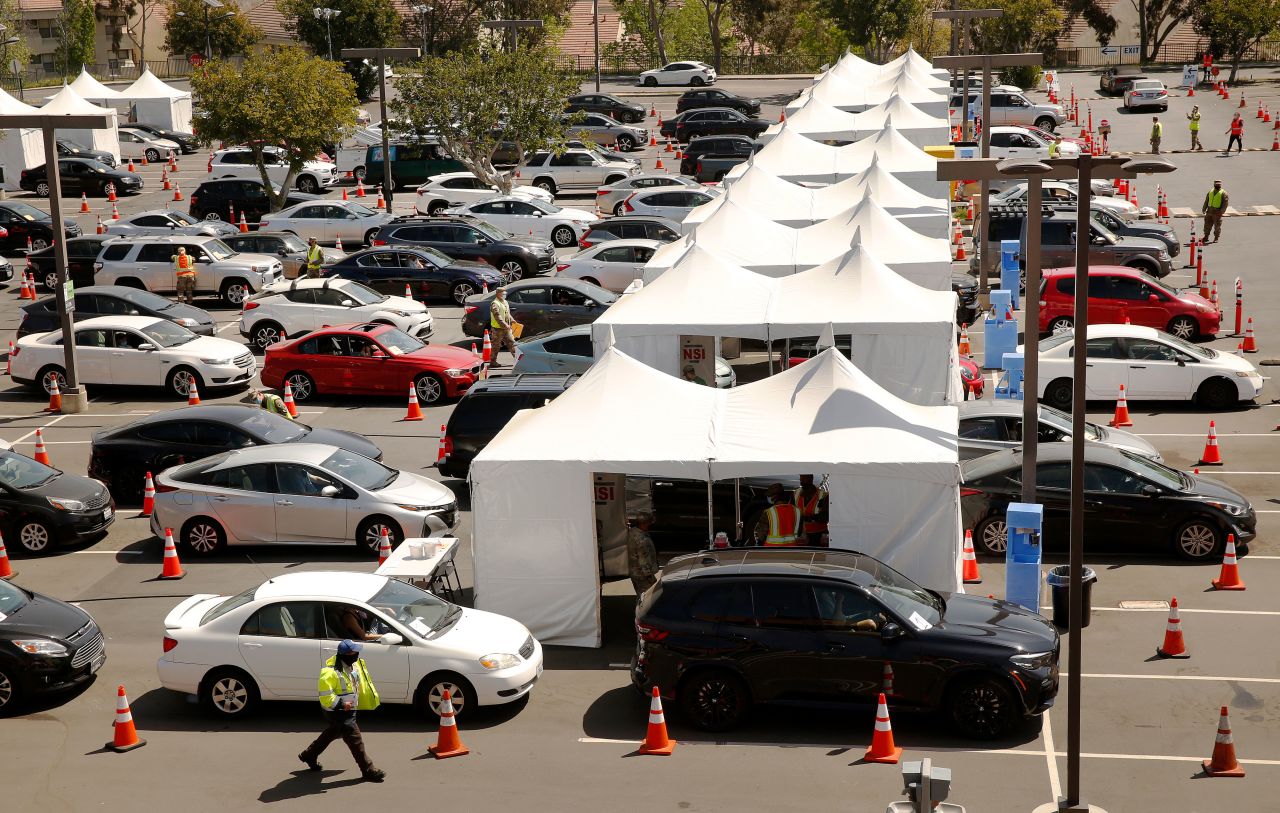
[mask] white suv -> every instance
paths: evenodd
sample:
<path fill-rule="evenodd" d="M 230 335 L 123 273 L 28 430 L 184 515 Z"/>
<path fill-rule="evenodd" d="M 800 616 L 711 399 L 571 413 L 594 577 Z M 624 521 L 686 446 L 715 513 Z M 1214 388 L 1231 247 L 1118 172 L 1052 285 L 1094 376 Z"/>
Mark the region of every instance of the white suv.
<path fill-rule="evenodd" d="M 645 71 L 639 75 L 638 83 L 650 87 L 661 85 L 685 85 L 700 86 L 714 84 L 717 78 L 715 69 L 703 62 L 689 60 L 670 63 L 661 68 Z"/>
<path fill-rule="evenodd" d="M 279 259 L 273 256 L 235 252 L 218 238 L 191 235 L 164 237 L 157 236 L 113 238 L 105 242 L 95 264 L 94 284 L 130 286 L 158 293 L 172 293 L 176 291 L 176 273 L 172 259 L 181 245 L 194 260 L 197 273 L 196 294 L 220 296 L 227 304 L 238 307 L 253 293 L 282 278 L 284 269 Z"/>
<path fill-rule="evenodd" d="M 560 155 L 547 151 L 533 153 L 515 172 L 516 183 L 520 185 L 530 185 L 538 187 L 554 195 L 562 188 L 593 189 L 611 184 L 640 172 L 639 164 L 628 162 L 607 160 L 595 152 L 585 149 L 568 149 Z"/>
<path fill-rule="evenodd" d="M 236 178 L 260 181 L 262 176 L 256 163 L 251 149 L 247 147 L 235 147 L 216 151 L 213 156 L 209 179 Z M 317 160 L 305 161 L 302 168 L 295 177 L 296 188 L 301 192 L 314 193 L 338 183 L 338 174 L 336 164 Z M 282 149 L 267 146 L 263 151 L 264 164 L 271 182 L 277 186 L 283 184 L 289 169 Z"/>
<path fill-rule="evenodd" d="M 409 298 L 383 295 L 357 282 L 337 277 L 319 279 L 298 279 L 273 283 L 244 303 L 240 319 L 240 333 L 257 348 L 262 350 L 286 336 L 291 337 L 332 325 L 369 322 L 392 325 L 406 333 L 426 340 L 433 332 L 433 318 L 425 305 Z"/>

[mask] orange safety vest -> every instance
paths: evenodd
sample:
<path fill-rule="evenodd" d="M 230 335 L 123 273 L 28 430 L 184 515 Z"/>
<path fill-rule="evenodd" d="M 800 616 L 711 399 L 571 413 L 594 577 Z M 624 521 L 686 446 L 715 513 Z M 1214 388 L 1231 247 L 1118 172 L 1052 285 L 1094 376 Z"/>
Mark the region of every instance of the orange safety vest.
<path fill-rule="evenodd" d="M 177 268 L 177 276 L 181 277 L 194 276 L 195 274 L 193 267 L 193 263 L 191 255 L 175 255 L 175 260 Z"/>
<path fill-rule="evenodd" d="M 823 489 L 817 488 L 810 500 L 806 502 L 801 488 L 795 491 L 795 502 L 804 518 L 803 525 L 803 530 L 806 534 L 823 533 L 829 529 L 827 523 L 810 517 L 816 517 L 820 509 L 820 503 L 827 495 Z"/>
<path fill-rule="evenodd" d="M 1232 120 L 1230 127 L 1230 134 L 1233 136 L 1242 136 L 1244 124 L 1242 119 L 1237 119 Z"/>
<path fill-rule="evenodd" d="M 768 534 L 764 544 L 768 546 L 795 546 L 797 541 L 796 537 L 800 526 L 800 510 L 792 503 L 778 503 L 766 510 L 765 514 L 769 524 Z"/>
<path fill-rule="evenodd" d="M 1212 66 L 1212 58 L 1211 54 L 1206 53 L 1203 58 L 1203 67 L 1207 69 Z"/>

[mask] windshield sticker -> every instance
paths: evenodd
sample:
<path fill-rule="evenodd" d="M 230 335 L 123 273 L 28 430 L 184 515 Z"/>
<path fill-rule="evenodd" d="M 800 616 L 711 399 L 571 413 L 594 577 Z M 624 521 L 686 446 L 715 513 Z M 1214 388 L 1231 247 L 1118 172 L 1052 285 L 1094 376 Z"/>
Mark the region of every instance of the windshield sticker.
<path fill-rule="evenodd" d="M 933 626 L 917 612 L 912 612 L 908 619 L 918 631 L 925 631 L 931 628 Z"/>
<path fill-rule="evenodd" d="M 421 635 L 425 636 L 429 635 L 432 631 L 431 627 L 420 618 L 415 617 L 409 622 L 409 626 Z"/>
<path fill-rule="evenodd" d="M 395 356 L 401 355 L 405 352 L 402 349 L 396 346 L 388 346 L 387 350 L 389 354 Z"/>

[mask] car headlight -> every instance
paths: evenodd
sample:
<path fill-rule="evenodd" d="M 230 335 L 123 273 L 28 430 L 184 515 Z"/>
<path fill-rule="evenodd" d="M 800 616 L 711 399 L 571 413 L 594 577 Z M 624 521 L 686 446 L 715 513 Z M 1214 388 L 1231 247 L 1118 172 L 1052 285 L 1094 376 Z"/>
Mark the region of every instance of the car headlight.
<path fill-rule="evenodd" d="M 1256 371 L 1249 370 L 1251 371 L 1236 371 L 1236 377 L 1248 378 L 1252 378 L 1258 375 Z"/>
<path fill-rule="evenodd" d="M 228 358 L 202 358 L 198 360 L 204 364 L 214 366 L 221 366 L 233 364 L 234 359 Z"/>
<path fill-rule="evenodd" d="M 26 654 L 45 656 L 64 656 L 68 654 L 67 648 L 61 643 L 45 639 L 14 639 L 11 643 Z"/>
<path fill-rule="evenodd" d="M 407 312 L 398 310 L 391 310 L 387 312 L 393 316 L 400 318 L 406 318 L 410 315 Z"/>
<path fill-rule="evenodd" d="M 431 506 L 426 506 L 411 504 L 395 504 L 395 507 L 405 511 L 418 512 L 422 512 L 430 510 Z"/>
<path fill-rule="evenodd" d="M 509 668 L 519 665 L 521 661 L 516 655 L 508 653 L 491 653 L 480 658 L 479 661 L 482 666 L 489 670 L 497 670 Z"/>
<path fill-rule="evenodd" d="M 1052 665 L 1054 658 L 1054 654 L 1051 650 L 1047 652 L 1021 654 L 1012 656 L 1010 659 L 1013 664 L 1021 668 L 1029 670 L 1038 670 Z"/>
<path fill-rule="evenodd" d="M 1159 259 L 1164 260 L 1169 260 L 1171 255 L 1165 250 L 1159 250 L 1158 255 Z"/>
<path fill-rule="evenodd" d="M 444 371 L 445 376 L 456 378 L 457 377 L 461 377 L 469 372 L 462 369 L 455 368 L 451 368 Z"/>
<path fill-rule="evenodd" d="M 198 326 L 199 323 L 195 319 L 183 317 L 174 320 L 176 324 L 190 328 Z"/>
<path fill-rule="evenodd" d="M 1232 516 L 1239 517 L 1243 517 L 1248 513 L 1246 508 L 1238 505 L 1217 501 L 1206 501 L 1206 504 L 1216 507 Z"/>
<path fill-rule="evenodd" d="M 82 501 L 71 499 L 47 497 L 46 499 L 51 506 L 59 510 L 68 511 L 84 511 L 85 505 Z"/>

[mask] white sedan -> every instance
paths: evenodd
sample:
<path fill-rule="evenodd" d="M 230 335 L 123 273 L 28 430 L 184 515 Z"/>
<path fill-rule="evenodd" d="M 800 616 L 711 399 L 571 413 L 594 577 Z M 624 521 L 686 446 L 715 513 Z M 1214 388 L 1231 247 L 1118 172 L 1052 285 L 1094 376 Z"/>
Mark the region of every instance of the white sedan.
<path fill-rule="evenodd" d="M 140 160 L 144 158 L 150 163 L 158 163 L 171 152 L 176 155 L 182 154 L 181 146 L 176 142 L 143 130 L 136 129 L 122 124 L 118 129 L 118 136 L 121 158 L 127 161 L 131 159 Z"/>
<path fill-rule="evenodd" d="M 415 205 L 416 213 L 428 215 L 438 215 L 446 209 L 484 200 L 502 193 L 498 186 L 487 183 L 469 172 L 454 172 L 437 175 L 417 187 Z M 552 194 L 537 186 L 513 187 L 512 196 L 541 200 L 550 204 L 553 200 Z"/>
<path fill-rule="evenodd" d="M 678 189 L 672 190 L 661 188 L 640 191 L 633 194 L 621 204 L 621 215 L 652 216 L 662 217 L 681 222 L 693 209 L 710 202 L 721 193 L 717 187 L 702 187 L 698 189 Z"/>
<path fill-rule="evenodd" d="M 312 201 L 296 204 L 271 214 L 263 215 L 259 225 L 259 230 L 289 232 L 305 239 L 315 237 L 319 243 L 333 245 L 340 239 L 346 248 L 353 249 L 365 244 L 370 244 L 374 235 L 380 227 L 392 221 L 396 217 L 387 210 L 377 210 L 354 201 Z"/>
<path fill-rule="evenodd" d="M 1128 222 L 1136 220 L 1141 216 L 1154 217 L 1155 209 L 1140 209 L 1122 197 L 1093 195 L 1090 197 L 1091 202 L 1099 208 L 1110 212 Z M 1078 185 L 1061 181 L 1042 181 L 1042 199 L 1044 204 L 1075 205 L 1078 195 Z M 1020 181 L 997 194 L 993 194 L 990 199 L 993 205 L 1026 205 L 1028 184 Z"/>
<path fill-rule="evenodd" d="M 244 303 L 239 322 L 240 333 L 256 347 L 263 350 L 286 336 L 295 336 L 331 325 L 367 322 L 392 325 L 407 334 L 425 339 L 433 333 L 433 318 L 426 305 L 409 298 L 381 294 L 357 282 L 339 277 L 283 280 L 271 284 Z"/>
<path fill-rule="evenodd" d="M 646 239 L 621 239 L 602 242 L 558 263 L 555 276 L 583 280 L 619 294 L 642 276 L 644 267 L 658 246 L 662 245 L 659 241 Z"/>
<path fill-rule="evenodd" d="M 1123 383 L 1128 400 L 1195 400 L 1204 408 L 1216 411 L 1256 398 L 1262 391 L 1263 379 L 1255 367 L 1242 357 L 1194 344 L 1149 327 L 1106 324 L 1088 326 L 1086 396 L 1090 400 L 1115 400 Z M 1064 330 L 1040 341 L 1040 397 L 1042 401 L 1059 409 L 1069 409 L 1071 405 L 1074 330 Z"/>
<path fill-rule="evenodd" d="M 79 321 L 74 324 L 78 379 L 85 384 L 165 387 L 173 397 L 186 398 L 190 384 L 195 381 L 199 389 L 247 384 L 256 373 L 256 363 L 246 348 L 239 343 L 212 336 L 199 336 L 186 328 L 163 319 L 140 316 L 106 316 Z M 67 387 L 61 330 L 29 335 L 19 340 L 11 355 L 12 379 L 22 384 L 38 386 L 48 393 L 55 379 L 62 392 Z"/>
<path fill-rule="evenodd" d="M 990 139 L 990 155 L 994 158 L 1021 158 L 1048 159 L 1051 139 L 1036 128 L 1016 126 L 997 126 L 991 128 Z M 1079 146 L 1072 142 L 1062 141 L 1059 148 L 1062 157 L 1075 157 L 1079 155 Z"/>
<path fill-rule="evenodd" d="M 493 196 L 484 201 L 447 210 L 450 214 L 465 215 L 477 217 L 514 236 L 548 239 L 559 248 L 573 246 L 586 232 L 590 224 L 597 219 L 594 213 L 579 209 L 560 207 L 554 204 L 515 195 Z"/>
<path fill-rule="evenodd" d="M 453 604 L 408 583 L 369 573 L 313 571 L 283 574 L 233 596 L 198 594 L 179 602 L 164 618 L 163 654 L 156 664 L 160 682 L 167 689 L 196 696 L 204 707 L 222 719 L 240 719 L 251 713 L 261 700 L 290 700 L 316 704 L 316 679 L 321 665 L 335 654 L 341 639 L 362 641 L 361 655 L 383 703 L 414 704 L 427 719 L 434 721 L 441 711 L 443 692 L 448 691 L 456 716 L 465 718 L 473 707 L 512 703 L 528 695 L 543 670 L 542 646 L 521 623 L 506 617 Z"/>

